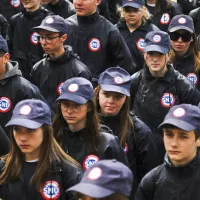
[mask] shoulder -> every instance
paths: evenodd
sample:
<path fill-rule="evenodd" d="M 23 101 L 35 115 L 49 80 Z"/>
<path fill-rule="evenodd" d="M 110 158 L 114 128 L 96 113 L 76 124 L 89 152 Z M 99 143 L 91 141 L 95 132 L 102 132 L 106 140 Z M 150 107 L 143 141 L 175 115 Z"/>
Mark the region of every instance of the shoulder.
<path fill-rule="evenodd" d="M 189 16 L 190 16 L 194 19 L 196 19 L 199 14 L 200 16 L 200 7 L 195 9 L 191 11 L 190 10 Z"/>
<path fill-rule="evenodd" d="M 34 71 L 41 67 L 45 65 L 47 60 L 48 59 L 44 58 L 43 59 L 39 61 L 33 66 L 32 70 Z"/>
<path fill-rule="evenodd" d="M 13 23 L 18 19 L 23 16 L 23 13 L 21 12 L 19 13 L 18 13 L 14 15 L 10 18 L 10 23 L 12 24 Z"/>
<path fill-rule="evenodd" d="M 71 16 L 66 19 L 65 18 L 65 22 L 69 25 L 78 25 L 77 16 L 76 14 L 75 14 Z"/>

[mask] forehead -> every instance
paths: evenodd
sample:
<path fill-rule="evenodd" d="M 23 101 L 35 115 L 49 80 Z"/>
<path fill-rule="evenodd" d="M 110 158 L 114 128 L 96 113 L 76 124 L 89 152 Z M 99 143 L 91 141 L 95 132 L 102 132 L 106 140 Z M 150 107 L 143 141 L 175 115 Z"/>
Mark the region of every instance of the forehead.
<path fill-rule="evenodd" d="M 185 33 L 191 33 L 189 31 L 182 29 L 175 31 L 177 33 L 182 33 L 180 34 Z"/>
<path fill-rule="evenodd" d="M 183 134 L 192 135 L 190 136 L 194 135 L 194 130 L 192 131 L 186 131 L 176 127 L 166 127 L 164 128 L 163 129 L 165 134 L 165 132 L 169 132 L 175 134 Z"/>
<path fill-rule="evenodd" d="M 41 29 L 38 31 L 39 34 L 44 35 L 54 35 L 59 34 L 57 32 L 53 32 Z"/>

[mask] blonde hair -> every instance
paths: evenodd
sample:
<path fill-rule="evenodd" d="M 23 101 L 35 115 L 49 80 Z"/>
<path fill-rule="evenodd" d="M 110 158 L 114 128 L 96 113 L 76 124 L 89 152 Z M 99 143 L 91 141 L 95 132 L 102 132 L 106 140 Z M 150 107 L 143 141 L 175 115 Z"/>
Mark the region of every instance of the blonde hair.
<path fill-rule="evenodd" d="M 145 6 L 143 6 L 140 8 L 138 9 L 142 12 L 143 16 L 142 21 L 143 24 L 147 22 L 151 17 L 151 15 L 148 10 Z M 123 7 L 119 7 L 121 8 L 118 8 L 118 12 L 120 16 L 120 20 L 125 21 L 124 15 L 125 9 Z"/>

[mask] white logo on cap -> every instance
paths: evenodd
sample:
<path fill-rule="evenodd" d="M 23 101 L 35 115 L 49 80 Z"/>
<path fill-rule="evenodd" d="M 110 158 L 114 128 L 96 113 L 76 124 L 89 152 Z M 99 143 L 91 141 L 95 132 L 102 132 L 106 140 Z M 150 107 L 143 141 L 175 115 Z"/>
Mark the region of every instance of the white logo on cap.
<path fill-rule="evenodd" d="M 32 32 L 30 39 L 31 43 L 33 43 L 35 45 L 39 44 L 38 43 L 38 33 L 34 32 L 33 34 Z"/>
<path fill-rule="evenodd" d="M 95 167 L 89 172 L 88 177 L 88 179 L 93 180 L 97 180 L 100 176 L 101 178 L 102 172 L 102 171 L 99 167 Z"/>
<path fill-rule="evenodd" d="M 31 113 L 32 109 L 29 105 L 24 105 L 20 110 L 20 114 L 23 115 L 27 115 Z"/>
<path fill-rule="evenodd" d="M 153 37 L 153 41 L 156 43 L 160 42 L 161 40 L 161 36 L 160 35 L 156 35 Z"/>
<path fill-rule="evenodd" d="M 59 95 L 62 93 L 62 85 L 65 83 L 63 82 L 61 83 L 57 86 L 57 91 Z"/>
<path fill-rule="evenodd" d="M 172 107 L 173 106 L 175 102 L 175 98 L 173 94 L 171 93 L 164 93 L 161 98 L 160 101 L 161 101 L 161 105 L 164 107 Z"/>
<path fill-rule="evenodd" d="M 177 117 L 181 117 L 184 116 L 186 112 L 185 111 L 183 108 L 178 108 L 173 112 L 173 116 L 179 118 Z"/>
<path fill-rule="evenodd" d="M 83 168 L 86 170 L 89 168 L 98 161 L 99 161 L 99 158 L 95 155 L 89 155 L 84 159 L 83 164 Z"/>
<path fill-rule="evenodd" d="M 168 13 L 164 13 L 161 18 L 160 21 L 161 24 L 169 24 L 170 20 L 170 15 Z"/>
<path fill-rule="evenodd" d="M 21 4 L 20 0 L 11 0 L 10 3 L 12 7 L 16 8 L 20 6 Z"/>
<path fill-rule="evenodd" d="M 117 76 L 114 78 L 114 82 L 117 84 L 122 84 L 123 83 L 123 79 L 121 77 Z"/>
<path fill-rule="evenodd" d="M 198 78 L 196 74 L 194 73 L 190 73 L 186 76 L 187 78 L 187 79 L 193 83 L 195 85 L 197 85 L 198 81 Z"/>
<path fill-rule="evenodd" d="M 93 52 L 95 52 L 99 51 L 101 46 L 100 41 L 99 39 L 95 38 L 94 38 L 90 40 L 88 44 L 88 48 Z"/>
<path fill-rule="evenodd" d="M 11 108 L 12 103 L 11 102 L 9 98 L 5 97 L 1 97 L 0 100 L 0 113 L 4 113 L 9 111 Z"/>
<path fill-rule="evenodd" d="M 79 86 L 76 84 L 71 84 L 68 88 L 69 91 L 72 92 L 76 92 L 78 90 Z"/>
<path fill-rule="evenodd" d="M 185 24 L 186 23 L 186 19 L 182 17 L 182 19 L 181 17 L 178 21 L 179 24 Z"/>
<path fill-rule="evenodd" d="M 52 199 L 50 200 L 54 200 L 58 199 L 59 195 L 60 197 L 60 187 L 59 183 L 53 180 L 51 181 L 47 181 L 44 185 L 42 189 L 42 195 L 44 199 L 48 200 Z"/>
<path fill-rule="evenodd" d="M 136 45 L 138 49 L 139 50 L 143 50 L 144 48 L 144 40 L 145 39 L 141 38 L 136 42 Z"/>
<path fill-rule="evenodd" d="M 52 24 L 54 21 L 55 20 L 51 17 L 50 17 L 46 19 L 46 23 L 48 24 Z"/>

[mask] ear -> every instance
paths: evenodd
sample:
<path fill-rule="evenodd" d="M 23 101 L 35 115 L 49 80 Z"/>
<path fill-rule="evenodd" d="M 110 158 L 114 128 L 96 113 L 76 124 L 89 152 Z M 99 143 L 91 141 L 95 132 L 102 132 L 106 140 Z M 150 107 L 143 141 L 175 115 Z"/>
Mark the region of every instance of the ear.
<path fill-rule="evenodd" d="M 6 64 L 9 62 L 10 58 L 10 54 L 9 53 L 5 53 L 3 57 L 3 61 L 5 65 Z"/>
<path fill-rule="evenodd" d="M 200 147 L 200 136 L 196 141 L 196 146 L 199 147 Z"/>
<path fill-rule="evenodd" d="M 98 6 L 102 1 L 103 0 L 96 0 L 96 5 Z"/>
<path fill-rule="evenodd" d="M 67 38 L 67 34 L 65 34 L 60 37 L 60 38 L 63 43 Z"/>
<path fill-rule="evenodd" d="M 144 60 L 146 61 L 147 54 L 148 53 L 144 52 Z"/>

